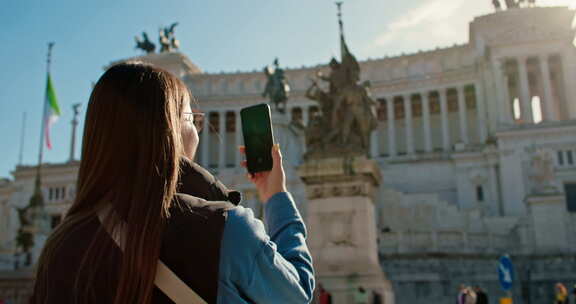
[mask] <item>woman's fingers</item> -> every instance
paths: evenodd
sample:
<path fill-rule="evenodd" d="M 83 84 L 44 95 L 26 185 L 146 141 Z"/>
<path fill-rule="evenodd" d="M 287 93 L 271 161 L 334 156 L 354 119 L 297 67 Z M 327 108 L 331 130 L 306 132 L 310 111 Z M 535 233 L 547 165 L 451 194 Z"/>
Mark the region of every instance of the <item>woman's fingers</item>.
<path fill-rule="evenodd" d="M 279 144 L 274 144 L 272 150 L 273 168 L 277 167 L 282 165 L 282 155 L 281 153 Z"/>
<path fill-rule="evenodd" d="M 241 145 L 239 146 L 238 147 L 238 148 L 241 154 L 245 154 L 245 146 Z"/>
<path fill-rule="evenodd" d="M 246 160 L 242 160 L 241 162 L 241 166 L 245 168 L 247 168 L 247 161 Z"/>

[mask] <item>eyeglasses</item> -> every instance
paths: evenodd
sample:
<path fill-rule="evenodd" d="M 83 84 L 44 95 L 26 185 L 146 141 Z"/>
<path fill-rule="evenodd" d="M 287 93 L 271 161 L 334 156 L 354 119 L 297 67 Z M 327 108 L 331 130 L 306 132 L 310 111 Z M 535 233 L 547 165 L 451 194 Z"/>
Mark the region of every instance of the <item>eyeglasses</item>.
<path fill-rule="evenodd" d="M 205 113 L 199 112 L 185 112 L 183 113 L 184 117 L 184 120 L 189 122 L 192 121 L 196 128 L 199 133 L 202 129 L 204 124 L 204 121 Z"/>

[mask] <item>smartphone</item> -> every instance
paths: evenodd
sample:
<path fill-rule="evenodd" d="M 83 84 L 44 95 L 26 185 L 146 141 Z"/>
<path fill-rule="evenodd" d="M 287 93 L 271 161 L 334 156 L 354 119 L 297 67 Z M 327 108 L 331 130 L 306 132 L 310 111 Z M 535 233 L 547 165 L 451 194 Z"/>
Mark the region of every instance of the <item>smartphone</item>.
<path fill-rule="evenodd" d="M 270 106 L 264 103 L 244 108 L 240 111 L 247 164 L 247 168 L 249 173 L 268 171 L 272 169 L 273 162 L 271 154 L 272 148 L 274 141 L 271 121 Z"/>

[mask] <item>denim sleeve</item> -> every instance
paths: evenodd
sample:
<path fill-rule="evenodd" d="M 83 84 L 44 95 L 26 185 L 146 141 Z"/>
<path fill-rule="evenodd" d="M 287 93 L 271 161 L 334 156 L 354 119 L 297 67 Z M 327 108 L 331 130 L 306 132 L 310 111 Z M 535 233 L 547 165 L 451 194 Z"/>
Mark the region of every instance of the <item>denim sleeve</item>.
<path fill-rule="evenodd" d="M 220 278 L 230 282 L 220 282 L 228 287 L 237 290 L 239 296 L 248 302 L 261 303 L 307 303 L 311 301 L 315 283 L 311 256 L 305 242 L 306 234 L 306 229 L 302 219 L 289 193 L 279 193 L 271 197 L 265 206 L 265 216 L 266 228 L 259 220 L 255 218 L 249 209 L 238 207 L 230 213 L 223 238 L 221 254 L 221 270 Z"/>

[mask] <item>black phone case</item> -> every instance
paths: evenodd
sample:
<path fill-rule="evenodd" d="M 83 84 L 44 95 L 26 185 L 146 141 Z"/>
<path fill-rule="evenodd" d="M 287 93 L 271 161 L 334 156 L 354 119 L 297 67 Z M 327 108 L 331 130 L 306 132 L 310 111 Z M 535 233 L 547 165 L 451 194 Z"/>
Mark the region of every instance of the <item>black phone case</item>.
<path fill-rule="evenodd" d="M 247 168 L 250 173 L 262 172 L 271 170 L 273 163 L 271 154 L 271 150 L 274 142 L 270 113 L 270 108 L 268 104 L 258 104 L 258 105 L 247 107 L 241 110 L 242 129 L 246 154 Z"/>

